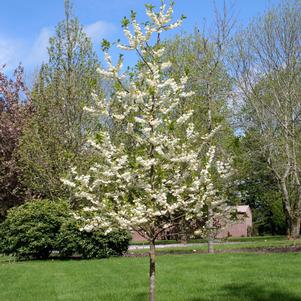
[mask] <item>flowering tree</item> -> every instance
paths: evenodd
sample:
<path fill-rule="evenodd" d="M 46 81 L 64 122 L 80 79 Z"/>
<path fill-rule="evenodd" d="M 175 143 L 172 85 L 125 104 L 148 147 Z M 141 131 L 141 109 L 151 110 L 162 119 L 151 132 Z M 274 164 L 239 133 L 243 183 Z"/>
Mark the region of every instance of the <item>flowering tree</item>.
<path fill-rule="evenodd" d="M 224 162 L 218 159 L 221 156 L 214 146 L 211 146 L 206 156 L 207 158 L 207 162 L 205 166 L 201 171 L 202 174 L 206 183 L 203 193 L 204 203 L 202 210 L 202 216 L 195 219 L 187 219 L 186 217 L 179 222 L 178 232 L 186 240 L 189 235 L 193 235 L 208 238 L 208 253 L 214 253 L 213 241 L 221 231 L 233 223 L 237 221 L 237 217 L 236 206 L 233 206 L 233 200 L 229 201 L 232 197 L 232 191 L 234 182 L 233 179 L 234 172 L 231 160 L 224 160 Z"/>
<path fill-rule="evenodd" d="M 177 110 L 180 103 L 194 93 L 187 89 L 187 77 L 183 77 L 178 81 L 166 77 L 166 70 L 171 67 L 171 63 L 162 59 L 165 50 L 160 43 L 160 33 L 180 26 L 184 18 L 172 23 L 173 5 L 167 8 L 164 2 L 157 13 L 152 5 L 146 5 L 146 12 L 150 20 L 142 25 L 136 22 L 136 14 L 132 11 L 131 18 L 123 20 L 124 33 L 128 40 L 127 44 L 118 44 L 119 49 L 136 52 L 140 59 L 127 84 L 127 74 L 122 73 L 122 56 L 115 66 L 108 52 L 109 42 L 104 42 L 105 59 L 110 67 L 106 70 L 99 69 L 100 76 L 105 76 L 116 82 L 116 90 L 112 99 L 99 101 L 97 108 L 86 108 L 93 114 L 100 114 L 102 129 L 95 138 L 89 141 L 90 146 L 99 153 L 99 161 L 92 166 L 86 175 L 80 175 L 73 169 L 71 178 L 62 180 L 76 191 L 76 196 L 90 202 L 91 206 L 83 208 L 86 214 L 77 217 L 83 222 L 82 230 L 91 231 L 96 228 L 107 233 L 118 227 L 136 231 L 148 240 L 150 245 L 150 300 L 155 300 L 155 240 L 164 231 L 182 219 L 191 220 L 201 219 L 203 214 L 202 208 L 208 202 L 218 204 L 224 201 L 223 193 L 217 190 L 210 175 L 213 168 L 218 176 L 225 176 L 228 172 L 227 167 L 222 162 L 218 162 L 218 168 L 214 168 L 215 147 L 207 145 L 217 128 L 208 135 L 200 138 L 194 130 L 194 124 L 190 121 L 193 111 L 188 110 L 179 116 Z M 112 125 L 121 129 L 113 138 L 110 132 Z"/>
<path fill-rule="evenodd" d="M 28 90 L 24 82 L 23 71 L 23 67 L 19 66 L 14 72 L 14 79 L 9 79 L 0 66 L 0 205 L 0 220 L 5 216 L 7 209 L 17 204 L 21 203 L 24 199 L 25 191 L 25 187 L 21 184 L 20 179 L 21 171 L 17 163 L 16 152 L 22 132 L 31 114 L 31 102 Z"/>
<path fill-rule="evenodd" d="M 234 172 L 230 160 L 224 162 L 217 159 L 216 149 L 212 146 L 210 153 L 209 161 L 208 161 L 204 172 L 207 184 L 206 190 L 211 189 L 209 195 L 206 195 L 206 200 L 204 203 L 203 216 L 201 220 L 194 221 L 195 227 L 195 233 L 193 234 L 208 238 L 208 253 L 214 253 L 213 241 L 221 231 L 227 227 L 232 223 L 237 221 L 236 206 L 230 205 L 228 199 L 233 183 L 233 179 L 232 177 Z"/>

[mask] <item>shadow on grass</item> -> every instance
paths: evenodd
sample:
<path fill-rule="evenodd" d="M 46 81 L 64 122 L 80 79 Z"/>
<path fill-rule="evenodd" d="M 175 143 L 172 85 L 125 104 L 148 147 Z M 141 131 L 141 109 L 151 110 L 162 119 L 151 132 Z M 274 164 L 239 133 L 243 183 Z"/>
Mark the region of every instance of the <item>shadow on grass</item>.
<path fill-rule="evenodd" d="M 203 301 L 224 300 L 247 301 L 301 301 L 301 297 L 291 293 L 287 291 L 282 290 L 276 286 L 272 286 L 268 287 L 257 285 L 250 283 L 243 284 L 235 284 L 223 286 L 219 290 L 213 291 L 211 295 L 207 297 L 195 297 L 184 299 L 190 301 Z"/>
<path fill-rule="evenodd" d="M 250 283 L 246 283 L 244 284 L 237 284 L 229 285 L 221 287 L 220 290 L 212 291 L 211 295 L 207 297 L 198 297 L 186 298 L 183 300 L 190 301 L 202 301 L 225 300 L 248 301 L 301 301 L 301 297 L 276 287 L 266 287 L 257 285 Z M 144 301 L 148 300 L 148 293 L 139 293 L 131 300 L 136 301 Z M 214 297 L 218 295 L 218 298 Z"/>
<path fill-rule="evenodd" d="M 234 298 L 237 300 L 252 301 L 301 301 L 301 297 L 284 290 L 277 288 L 277 286 L 271 287 L 266 287 L 257 285 L 250 283 L 246 283 L 244 284 L 236 284 L 224 286 L 223 289 L 227 296 Z M 197 301 L 197 299 L 193 300 L 190 301 Z"/>
<path fill-rule="evenodd" d="M 144 301 L 148 300 L 148 293 L 144 292 L 146 293 L 142 292 L 144 293 L 139 293 L 134 296 L 132 300 L 133 301 Z"/>

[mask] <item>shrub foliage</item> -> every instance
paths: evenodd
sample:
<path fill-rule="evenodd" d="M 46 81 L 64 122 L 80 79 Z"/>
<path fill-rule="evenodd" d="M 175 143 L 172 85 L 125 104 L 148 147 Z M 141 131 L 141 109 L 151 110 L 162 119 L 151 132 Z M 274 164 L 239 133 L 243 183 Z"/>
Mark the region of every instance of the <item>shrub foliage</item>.
<path fill-rule="evenodd" d="M 115 231 L 110 233 L 106 235 L 98 231 L 88 232 L 79 230 L 79 226 L 76 221 L 70 219 L 64 224 L 63 224 L 57 240 L 57 248 L 62 256 L 68 257 L 74 255 L 80 255 L 84 258 L 104 258 L 112 256 L 119 256 L 126 252 L 128 248 L 129 240 L 129 234 L 125 231 Z"/>
<path fill-rule="evenodd" d="M 128 249 L 129 237 L 127 233 L 123 231 L 118 231 L 105 235 L 99 232 L 82 232 L 79 230 L 80 226 L 76 220 L 72 216 L 70 207 L 66 201 L 33 200 L 21 206 L 10 209 L 7 218 L 1 225 L 0 234 L 1 238 L 0 247 L 0 252 L 7 255 L 13 255 L 20 259 L 47 259 L 53 250 L 58 251 L 60 256 L 66 257 L 74 255 L 79 255 L 85 258 L 102 258 L 121 255 Z"/>

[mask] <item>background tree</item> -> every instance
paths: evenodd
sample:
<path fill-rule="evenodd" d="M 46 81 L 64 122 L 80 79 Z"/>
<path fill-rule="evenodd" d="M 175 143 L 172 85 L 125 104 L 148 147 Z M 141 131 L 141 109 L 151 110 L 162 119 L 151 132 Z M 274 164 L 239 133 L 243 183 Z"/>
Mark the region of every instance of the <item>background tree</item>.
<path fill-rule="evenodd" d="M 269 166 L 267 160 L 262 151 L 260 135 L 256 128 L 250 129 L 242 136 L 236 138 L 235 144 L 232 149 L 235 150 L 234 160 L 236 171 L 235 176 L 237 183 L 237 189 L 236 193 L 238 193 L 242 203 L 248 205 L 252 208 L 252 216 L 253 224 L 252 235 L 277 234 L 286 234 L 286 220 L 281 191 L 279 191 L 277 180 Z"/>
<path fill-rule="evenodd" d="M 31 112 L 31 103 L 28 89 L 26 88 L 23 77 L 23 69 L 20 65 L 14 72 L 14 79 L 10 79 L 4 74 L 4 69 L 0 70 L 0 219 L 3 219 L 6 213 L 7 209 L 22 202 L 24 198 L 25 187 L 21 184 L 20 177 L 21 171 L 17 165 L 16 150 L 18 146 L 21 134 L 27 122 Z"/>
<path fill-rule="evenodd" d="M 65 20 L 58 24 L 55 37 L 50 38 L 48 51 L 49 59 L 47 64 L 43 64 L 40 71 L 32 92 L 32 100 L 34 111 L 34 116 L 26 128 L 20 143 L 20 165 L 23 170 L 23 183 L 31 189 L 32 194 L 39 197 L 45 197 L 51 199 L 65 196 L 67 192 L 60 182 L 60 177 L 64 174 L 71 164 L 83 166 L 87 158 L 85 151 L 84 144 L 88 136 L 95 129 L 95 119 L 84 113 L 83 107 L 93 105 L 94 100 L 92 93 L 98 96 L 101 94 L 100 81 L 95 72 L 99 66 L 97 55 L 93 52 L 91 42 L 83 30 L 77 19 L 72 16 L 70 1 L 65 1 Z"/>
<path fill-rule="evenodd" d="M 182 102 L 179 109 L 179 115 L 183 111 L 190 109 L 194 112 L 192 118 L 196 130 L 203 135 L 209 135 L 219 125 L 220 129 L 212 140 L 218 142 L 218 147 L 217 152 L 222 155 L 229 154 L 230 146 L 234 138 L 234 134 L 230 124 L 229 96 L 232 90 L 232 81 L 228 73 L 225 62 L 225 53 L 233 23 L 233 18 L 228 15 L 226 5 L 223 11 L 223 16 L 216 10 L 216 16 L 215 31 L 210 33 L 201 32 L 196 27 L 193 34 L 182 34 L 177 36 L 173 39 L 166 42 L 166 56 L 173 64 L 169 71 L 175 78 L 185 74 L 188 78 L 189 87 L 196 93 L 188 99 Z M 209 253 L 214 253 L 213 244 L 214 235 L 217 229 L 213 224 L 216 217 L 213 209 L 209 206 L 205 209 L 207 212 L 206 234 L 208 237 L 208 249 Z M 183 225 L 186 229 L 186 233 L 189 234 L 189 225 L 187 229 L 184 221 Z"/>
<path fill-rule="evenodd" d="M 244 31 L 239 34 L 236 39 L 236 47 L 232 57 L 232 62 L 235 70 L 238 94 L 245 106 L 245 129 L 249 126 L 255 126 L 260 134 L 260 144 L 264 155 L 278 183 L 282 195 L 288 222 L 288 235 L 294 239 L 299 237 L 301 216 L 301 169 L 300 144 L 301 138 L 300 125 L 301 89 L 300 82 L 301 18 L 301 1 L 288 1 L 266 12 L 264 16 L 258 18 Z"/>

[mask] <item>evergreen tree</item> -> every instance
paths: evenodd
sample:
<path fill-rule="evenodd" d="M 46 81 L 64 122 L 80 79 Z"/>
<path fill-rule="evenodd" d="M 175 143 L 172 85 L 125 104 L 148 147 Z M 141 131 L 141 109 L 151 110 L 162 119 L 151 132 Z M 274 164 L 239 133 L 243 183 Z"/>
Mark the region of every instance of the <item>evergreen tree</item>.
<path fill-rule="evenodd" d="M 65 195 L 66 191 L 61 185 L 60 178 L 71 164 L 82 166 L 86 157 L 84 144 L 88 136 L 94 129 L 95 120 L 83 111 L 84 107 L 93 105 L 95 97 L 101 95 L 100 81 L 96 71 L 99 66 L 98 59 L 92 48 L 92 44 L 79 22 L 72 14 L 70 1 L 65 1 L 65 20 L 59 23 L 56 28 L 56 35 L 50 38 L 48 52 L 49 58 L 47 63 L 42 65 L 32 93 L 32 100 L 34 111 L 34 115 L 21 140 L 19 153 L 20 157 L 20 165 L 24 172 L 23 181 L 30 189 L 34 195 L 43 197 L 52 198 Z"/>

